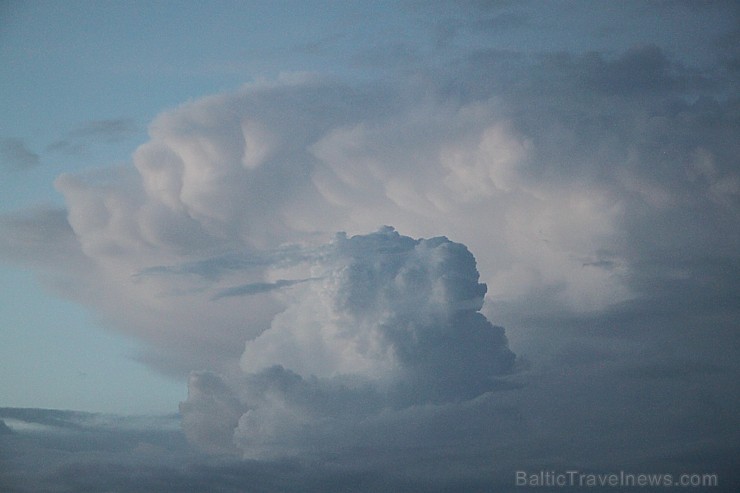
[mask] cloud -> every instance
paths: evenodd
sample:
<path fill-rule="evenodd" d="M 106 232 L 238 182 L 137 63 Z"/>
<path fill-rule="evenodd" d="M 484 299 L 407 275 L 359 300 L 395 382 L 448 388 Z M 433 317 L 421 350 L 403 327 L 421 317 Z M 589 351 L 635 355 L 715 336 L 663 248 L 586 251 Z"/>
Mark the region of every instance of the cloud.
<path fill-rule="evenodd" d="M 290 280 L 282 279 L 269 283 L 252 283 L 225 289 L 215 294 L 213 298 L 214 300 L 226 297 L 250 295 L 254 294 L 265 293 L 274 290 L 313 280 L 314 279 L 291 279 Z"/>
<path fill-rule="evenodd" d="M 54 265 L 59 265 L 63 263 L 79 265 L 80 262 L 84 263 L 83 257 L 80 253 L 78 240 L 66 219 L 66 210 L 44 207 L 37 207 L 26 210 L 0 216 L 0 225 L 5 233 L 0 241 L 0 253 L 6 258 L 21 263 L 25 263 L 46 269 L 54 270 Z"/>
<path fill-rule="evenodd" d="M 298 302 L 290 306 L 273 320 L 271 328 L 249 343 L 242 359 L 242 367 L 252 372 L 278 364 L 306 376 L 329 377 L 349 373 L 376 378 L 376 373 L 419 364 L 425 361 L 432 346 L 444 345 L 453 353 L 458 342 L 446 338 L 456 325 L 469 327 L 460 331 L 461 336 L 471 331 L 470 337 L 477 337 L 476 331 L 486 331 L 485 325 L 477 328 L 474 313 L 481 309 L 486 288 L 479 282 L 474 260 L 465 247 L 442 238 L 416 241 L 388 229 L 369 235 L 346 238 L 340 235 L 316 267 L 311 267 L 318 280 L 295 288 L 287 297 L 299 297 Z M 491 338 L 486 358 L 495 361 L 496 351 L 504 342 Z M 454 372 L 454 363 L 441 355 L 450 372 Z M 317 354 L 304 354 L 303 345 L 316 349 Z M 423 364 L 436 365 L 443 362 L 429 361 Z M 296 354 L 296 360 L 291 360 L 289 354 Z"/>
<path fill-rule="evenodd" d="M 126 118 L 119 118 L 115 119 L 95 120 L 86 123 L 71 131 L 69 135 L 81 138 L 103 138 L 107 140 L 116 140 L 129 135 L 137 130 L 137 126 L 133 120 Z"/>
<path fill-rule="evenodd" d="M 54 282 L 69 297 L 94 308 L 106 324 L 147 341 L 151 353 L 141 358 L 182 377 L 195 369 L 237 373 L 244 341 L 261 335 L 286 308 L 282 290 L 301 290 L 316 281 L 288 287 L 281 282 L 317 277 L 301 270 L 338 229 L 360 235 L 388 223 L 414 238 L 447 235 L 476 252 L 478 269 L 488 287 L 483 313 L 501 325 L 522 327 L 536 319 L 592 316 L 631 301 L 637 306 L 681 271 L 693 278 L 711 261 L 735 266 L 738 238 L 732 223 L 738 212 L 735 101 L 715 94 L 726 82 L 719 73 L 706 69 L 700 77 L 660 49 L 650 45 L 615 54 L 526 56 L 501 50 L 468 52 L 456 61 L 455 70 L 437 69 L 395 86 L 350 84 L 308 76 L 247 85 L 234 92 L 211 96 L 162 113 L 150 126 L 150 139 L 133 155 L 133 166 L 59 177 L 55 185 L 65 197 L 66 210 L 6 214 L 0 248 L 5 258 L 55 271 Z M 716 286 L 728 286 L 727 271 L 710 270 Z M 613 86 L 596 79 L 608 71 L 624 78 Z M 666 82 L 660 95 L 644 80 L 657 78 Z M 721 80 L 722 84 L 692 84 L 690 80 Z M 241 287 L 250 296 L 231 296 Z"/>
<path fill-rule="evenodd" d="M 5 491 L 73 491 L 83 489 L 87 491 L 108 491 L 122 480 L 116 473 L 122 470 L 130 472 L 150 467 L 149 472 L 170 470 L 177 463 L 192 455 L 179 427 L 177 415 L 149 417 L 132 417 L 41 409 L 0 408 L 0 416 L 13 433 L 3 435 L 0 445 L 0 487 Z M 133 481 L 146 481 L 147 476 L 132 474 Z"/>
<path fill-rule="evenodd" d="M 97 144 L 101 142 L 108 143 L 115 143 L 127 139 L 133 135 L 139 130 L 137 125 L 132 119 L 124 118 L 119 118 L 115 119 L 93 120 L 80 125 L 66 133 L 63 139 L 57 140 L 46 146 L 46 151 L 53 152 L 59 152 L 72 155 L 79 155 L 85 153 L 91 145 Z"/>
<path fill-rule="evenodd" d="M 159 276 L 193 276 L 212 281 L 216 281 L 233 272 L 246 270 L 263 268 L 271 266 L 285 268 L 303 262 L 315 259 L 322 254 L 320 249 L 314 249 L 299 245 L 284 245 L 268 251 L 252 249 L 246 253 L 230 253 L 201 260 L 190 261 L 175 265 L 162 265 L 150 267 L 137 273 L 136 277 Z"/>
<path fill-rule="evenodd" d="M 537 157 L 549 149 L 536 128 L 523 131 L 511 112 L 491 98 L 459 103 L 412 96 L 391 87 L 357 87 L 309 77 L 252 85 L 231 93 L 213 96 L 163 113 L 150 126 L 150 138 L 133 156 L 133 166 L 59 177 L 55 184 L 66 200 L 66 217 L 58 216 L 59 228 L 69 228 L 70 256 L 81 261 L 68 265 L 58 263 L 61 284 L 76 286 L 64 295 L 93 306 L 108 324 L 146 341 L 163 370 L 185 376 L 192 369 L 236 371 L 244 338 L 257 337 L 285 307 L 276 292 L 253 289 L 283 280 L 313 278 L 298 271 L 294 277 L 280 271 L 299 260 L 300 250 L 326 241 L 339 229 L 356 235 L 390 223 L 414 237 L 451 236 L 474 251 L 497 252 L 480 256 L 478 266 L 489 287 L 488 298 L 518 298 L 544 285 L 558 291 L 547 303 L 588 311 L 628 298 L 618 252 L 609 253 L 624 206 L 602 183 L 551 183 L 538 175 Z M 211 298 L 237 286 L 251 286 L 252 296 Z M 584 268 L 582 264 L 606 259 L 621 267 L 613 269 Z M 482 227 L 471 217 L 486 217 Z M 34 248 L 53 248 L 40 242 Z M 51 258 L 39 252 L 34 258 Z"/>
<path fill-rule="evenodd" d="M 2 156 L 3 164 L 10 169 L 25 169 L 40 165 L 40 156 L 36 153 L 29 149 L 25 142 L 21 139 L 17 138 L 2 138 L 0 141 L 0 156 Z"/>
<path fill-rule="evenodd" d="M 329 434 L 317 439 L 341 447 L 343 433 L 351 435 L 367 421 L 381 418 L 389 429 L 395 428 L 394 419 L 380 416 L 412 407 L 470 400 L 490 391 L 512 386 L 499 378 L 513 372 L 515 356 L 508 348 L 503 329 L 492 325 L 480 312 L 487 286 L 481 284 L 472 254 L 462 245 L 441 237 L 416 241 L 387 227 L 375 233 L 350 237 L 340 234 L 309 267 L 314 280 L 293 282 L 291 290 L 283 292 L 287 308 L 275 316 L 269 328 L 247 343 L 240 364 L 245 376 L 229 383 L 211 372 L 191 374 L 188 399 L 181 407 L 186 434 L 209 449 L 228 450 L 235 441 L 245 456 L 256 457 L 296 453 L 308 445 L 307 436 Z"/>
<path fill-rule="evenodd" d="M 582 265 L 583 259 L 569 259 L 570 251 L 554 254 L 551 262 L 535 249 L 522 258 L 523 248 L 510 248 L 508 216 L 533 206 L 544 212 L 570 207 L 568 195 L 523 183 L 521 176 L 533 150 L 529 140 L 496 116 L 495 105 L 485 101 L 459 107 L 436 103 L 397 104 L 401 99 L 387 88 L 367 90 L 311 79 L 248 86 L 235 93 L 211 97 L 163 114 L 151 125 L 151 140 L 136 151 L 133 167 L 119 167 L 106 172 L 59 176 L 56 185 L 67 201 L 66 222 L 80 265 L 60 265 L 64 284 L 77 286 L 65 295 L 94 306 L 110 324 L 148 342 L 164 370 L 183 374 L 198 368 L 223 371 L 236 369 L 243 340 L 261 334 L 284 307 L 281 300 L 264 290 L 246 298 L 221 297 L 217 306 L 210 299 L 236 286 L 260 286 L 288 279 L 306 279 L 311 275 L 289 277 L 278 270 L 297 260 L 289 244 L 299 244 L 302 248 L 325 241 L 339 228 L 358 234 L 391 222 L 417 236 L 451 235 L 473 248 L 499 249 L 499 258 L 486 257 L 479 267 L 488 280 L 503 266 L 529 264 L 522 271 L 548 269 L 548 282 L 572 284 L 566 265 Z M 612 212 L 598 204 L 585 212 L 608 236 Z M 479 206 L 491 223 L 482 231 L 466 219 Z M 234 255 L 262 259 L 250 268 L 227 267 Z M 160 275 L 196 269 L 216 278 Z M 511 202 L 516 191 L 539 199 L 529 204 L 524 199 Z M 526 291 L 532 283 L 525 276 L 516 289 Z M 591 245 L 584 244 L 583 258 L 590 255 Z M 205 338 L 203 327 L 213 327 Z M 590 291 L 585 285 L 573 292 Z"/>
<path fill-rule="evenodd" d="M 53 230 L 39 216 L 38 231 L 65 231 L 62 243 L 32 242 L 28 213 L 6 215 L 7 228 L 17 228 L 22 216 L 28 235 L 4 235 L 6 258 L 49 259 L 61 243 L 75 263 L 58 266 L 65 283 L 77 286 L 70 296 L 94 307 L 111 325 L 147 340 L 169 370 L 184 376 L 192 369 L 237 370 L 243 338 L 259 335 L 285 307 L 276 290 L 257 291 L 281 280 L 308 279 L 307 273 L 287 272 L 307 247 L 324 243 L 339 229 L 357 235 L 389 223 L 412 237 L 450 236 L 477 253 L 478 269 L 488 287 L 485 311 L 507 324 L 533 316 L 597 312 L 646 294 L 645 265 L 666 256 L 689 265 L 710 258 L 734 263 L 732 251 L 739 241 L 730 224 L 738 212 L 735 101 L 714 94 L 727 83 L 720 73 L 705 69 L 700 77 L 660 49 L 650 45 L 615 54 L 526 56 L 501 50 L 469 52 L 457 60 L 454 71 L 436 69 L 395 87 L 340 83 L 310 76 L 248 85 L 234 92 L 204 98 L 163 113 L 150 125 L 150 140 L 137 150 L 130 165 L 104 172 L 61 176 L 55 183 L 66 199 L 66 211 L 57 211 Z M 252 286 L 248 297 L 211 298 L 237 286 Z M 607 73 L 618 73 L 621 81 L 595 80 Z M 653 79 L 665 82 L 659 95 L 648 82 Z M 719 80 L 722 84 L 692 84 L 691 80 Z M 30 242 L 23 248 L 11 244 L 24 236 Z M 650 276 L 671 276 L 668 265 L 661 275 L 652 267 Z"/>
<path fill-rule="evenodd" d="M 236 450 L 233 443 L 234 430 L 244 407 L 225 384 L 219 376 L 206 372 L 191 373 L 188 383 L 188 400 L 180 404 L 180 411 L 183 417 L 183 428 L 188 438 L 205 450 L 214 453 L 232 453 Z"/>
<path fill-rule="evenodd" d="M 381 478 L 395 489 L 506 490 L 516 468 L 641 468 L 723 471 L 730 485 L 737 446 L 736 349 L 738 274 L 738 101 L 726 67 L 690 65 L 664 48 L 648 43 L 622 51 L 536 53 L 484 46 L 464 50 L 448 64 L 424 65 L 425 50 L 413 50 L 415 76 L 373 86 L 306 76 L 252 84 L 163 112 L 149 125 L 149 140 L 135 151 L 131 165 L 92 173 L 61 176 L 55 184 L 65 198 L 66 209 L 23 211 L 2 216 L 0 246 L 2 258 L 34 267 L 63 295 L 91 307 L 105 325 L 141 339 L 149 350 L 140 359 L 189 381 L 190 396 L 181 408 L 187 437 L 216 456 L 188 469 L 150 469 L 138 485 L 160 481 L 212 481 L 225 491 L 263 479 L 266 490 L 283 488 L 276 475 L 308 479 L 319 490 L 332 482 L 381 491 Z M 98 471 L 125 480 L 130 467 L 59 467 L 59 479 L 69 483 L 77 473 L 88 481 Z M 260 459 L 229 463 L 224 453 Z M 380 224 L 393 224 L 406 237 L 387 228 L 372 234 Z M 528 362 L 519 373 L 513 352 Z"/>
<path fill-rule="evenodd" d="M 0 416 L 14 426 L 13 433 L 0 438 L 0 485 L 4 490 L 24 492 L 89 491 L 178 491 L 322 491 L 441 491 L 516 491 L 514 471 L 575 469 L 585 472 L 623 470 L 679 473 L 694 471 L 717 473 L 720 493 L 735 491 L 739 480 L 735 464 L 737 444 L 716 445 L 713 438 L 716 433 L 733 435 L 737 432 L 726 425 L 734 407 L 719 408 L 704 396 L 684 400 L 692 406 L 671 407 L 671 421 L 651 407 L 657 402 L 672 403 L 669 389 L 685 388 L 686 380 L 671 380 L 654 385 L 637 384 L 619 387 L 619 380 L 607 382 L 622 392 L 601 392 L 600 414 L 593 414 L 593 390 L 606 382 L 590 371 L 568 379 L 575 387 L 554 386 L 560 377 L 554 374 L 536 383 L 536 389 L 507 393 L 486 394 L 474 400 L 440 406 L 419 406 L 387 412 L 362 421 L 344 440 L 349 445 L 340 453 L 326 453 L 320 436 L 313 436 L 316 447 L 299 457 L 249 460 L 219 456 L 205 456 L 190 447 L 177 424 L 177 416 L 129 417 L 44 410 L 0 409 Z M 688 439 L 665 448 L 665 436 L 670 436 L 678 418 Z M 712 416 L 712 426 L 694 412 L 702 399 L 702 412 Z M 639 432 L 641 448 L 636 450 L 628 431 Z M 45 428 L 33 427 L 33 420 L 56 423 Z M 626 414 L 622 411 L 628 402 L 640 412 Z M 294 379 L 275 379 L 288 388 Z M 572 441 L 561 443 L 563 432 Z M 339 420 L 332 420 L 333 431 Z M 564 388 L 569 398 L 563 399 Z"/>

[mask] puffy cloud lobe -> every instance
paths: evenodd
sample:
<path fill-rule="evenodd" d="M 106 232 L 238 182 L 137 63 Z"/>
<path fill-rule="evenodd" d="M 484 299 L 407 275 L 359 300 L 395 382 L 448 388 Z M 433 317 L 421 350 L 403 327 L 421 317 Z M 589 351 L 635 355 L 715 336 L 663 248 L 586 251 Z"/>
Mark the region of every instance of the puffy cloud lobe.
<path fill-rule="evenodd" d="M 206 372 L 195 372 L 190 375 L 188 382 L 188 400 L 180 405 L 183 428 L 189 440 L 196 443 L 205 450 L 214 453 L 224 453 L 233 452 L 233 446 L 231 442 L 234 427 L 243 411 L 242 406 L 230 390 L 217 375 Z"/>
<path fill-rule="evenodd" d="M 486 288 L 480 281 L 474 258 L 464 245 L 443 237 L 415 240 L 387 227 L 373 234 L 349 237 L 340 233 L 311 267 L 313 279 L 293 285 L 284 293 L 288 307 L 274 318 L 269 329 L 247 343 L 240 363 L 247 377 L 233 383 L 231 394 L 226 393 L 226 382 L 213 374 L 193 374 L 188 399 L 181 408 L 187 433 L 199 443 L 199 428 L 211 429 L 222 426 L 220 433 L 207 433 L 208 441 L 217 436 L 223 438 L 228 427 L 234 430 L 236 440 L 246 455 L 283 452 L 302 445 L 309 435 L 329 433 L 337 440 L 337 428 L 346 433 L 384 410 L 470 399 L 506 385 L 498 378 L 512 371 L 515 357 L 508 347 L 503 328 L 494 326 L 480 313 Z M 235 424 L 234 410 L 239 409 L 238 400 L 246 410 Z M 281 444 L 276 450 L 268 445 Z"/>
<path fill-rule="evenodd" d="M 348 374 L 377 378 L 386 373 L 428 366 L 427 370 L 445 363 L 452 374 L 457 363 L 433 352 L 438 345 L 453 353 L 483 332 L 491 339 L 477 351 L 469 351 L 466 357 L 477 361 L 500 361 L 497 351 L 506 345 L 505 339 L 493 327 L 480 324 L 474 314 L 481 309 L 486 286 L 479 283 L 474 258 L 464 246 L 442 238 L 415 240 L 400 235 L 391 228 L 369 235 L 348 237 L 339 235 L 313 272 L 316 280 L 292 291 L 299 299 L 274 319 L 270 329 L 248 343 L 242 359 L 242 368 L 250 372 L 278 364 L 307 376 L 329 377 Z M 506 349 L 503 369 L 509 366 Z M 498 373 L 494 367 L 489 373 Z"/>
<path fill-rule="evenodd" d="M 515 123 L 522 110 L 514 111 L 493 97 L 457 105 L 426 101 L 410 110 L 392 115 L 380 124 L 361 124 L 334 129 L 310 148 L 318 162 L 311 180 L 326 201 L 346 211 L 346 230 L 355 231 L 374 227 L 378 218 L 392 218 L 395 226 L 415 236 L 453 235 L 475 251 L 497 253 L 479 257 L 479 268 L 491 287 L 489 297 L 503 300 L 529 295 L 545 286 L 554 294 L 548 301 L 552 307 L 588 312 L 628 298 L 630 294 L 619 276 L 601 269 L 581 269 L 582 264 L 597 259 L 614 244 L 623 207 L 618 197 L 610 193 L 611 184 L 597 184 L 589 180 L 573 179 L 553 180 L 543 174 L 549 160 L 556 156 L 558 165 L 568 166 L 565 149 L 558 149 L 558 143 L 546 140 L 552 132 L 551 128 L 533 135 L 521 131 Z"/>
<path fill-rule="evenodd" d="M 314 230 L 318 225 L 305 222 L 301 215 L 324 212 L 321 201 L 307 183 L 314 162 L 306 149 L 329 129 L 354 117 L 346 108 L 354 104 L 366 110 L 368 117 L 383 110 L 383 103 L 371 108 L 347 87 L 308 79 L 296 81 L 247 86 L 239 92 L 209 97 L 162 114 L 150 126 L 151 141 L 139 147 L 133 159 L 149 202 L 166 207 L 166 215 L 183 216 L 195 222 L 204 234 L 221 242 L 232 241 L 265 247 L 296 239 L 295 229 L 306 226 Z M 312 207 L 302 207 L 309 200 Z"/>

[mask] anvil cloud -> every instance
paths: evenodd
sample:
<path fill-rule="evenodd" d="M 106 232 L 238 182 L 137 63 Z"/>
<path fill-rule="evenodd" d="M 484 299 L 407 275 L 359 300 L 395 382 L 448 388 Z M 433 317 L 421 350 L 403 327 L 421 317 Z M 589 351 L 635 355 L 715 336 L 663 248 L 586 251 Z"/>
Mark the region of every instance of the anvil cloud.
<path fill-rule="evenodd" d="M 736 9 L 725 3 L 513 3 L 443 3 L 404 6 L 403 16 L 417 20 L 412 30 L 389 40 L 347 32 L 291 48 L 305 58 L 333 55 L 344 60 L 344 71 L 283 72 L 161 110 L 128 160 L 116 166 L 59 174 L 54 183 L 64 203 L 4 212 L 0 217 L 0 259 L 35 271 L 49 291 L 90 309 L 101 326 L 141 342 L 140 362 L 179 381 L 189 394 L 179 407 L 181 429 L 148 440 L 92 424 L 98 416 L 0 409 L 3 458 L 25 450 L 0 477 L 7 484 L 70 491 L 81 485 L 107 492 L 95 470 L 127 488 L 158 492 L 179 481 L 185 491 L 207 483 L 215 491 L 347 491 L 513 491 L 515 470 L 554 470 L 719 473 L 721 490 L 733 491 L 738 483 L 738 333 L 740 280 L 740 133 Z M 49 153 L 21 134 L 2 136 L 6 172 L 21 173 L 44 169 Z M 69 143 L 119 139 L 137 127 L 131 118 L 106 115 L 65 134 Z M 58 428 L 87 430 L 92 443 L 78 451 Z M 31 456 L 52 462 L 35 479 L 22 476 Z M 106 440 L 118 444 L 107 467 L 91 453 Z"/>

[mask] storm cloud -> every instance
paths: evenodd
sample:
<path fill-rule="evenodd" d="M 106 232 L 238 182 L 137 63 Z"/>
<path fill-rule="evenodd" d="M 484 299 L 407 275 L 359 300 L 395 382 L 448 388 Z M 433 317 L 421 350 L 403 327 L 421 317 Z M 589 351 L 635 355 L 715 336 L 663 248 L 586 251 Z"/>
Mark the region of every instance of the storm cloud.
<path fill-rule="evenodd" d="M 500 377 L 513 373 L 515 357 L 508 347 L 503 328 L 493 326 L 480 312 L 487 286 L 480 284 L 474 258 L 464 246 L 442 237 L 416 241 L 387 227 L 375 233 L 350 237 L 340 233 L 309 268 L 314 278 L 285 290 L 287 308 L 273 319 L 270 328 L 247 342 L 240 364 L 245 376 L 228 384 L 228 379 L 209 373 L 191 374 L 188 400 L 181 407 L 186 432 L 198 442 L 201 435 L 207 446 L 227 450 L 236 442 L 246 456 L 293 454 L 305 448 L 328 447 L 334 449 L 359 446 L 356 429 L 366 428 L 368 421 L 381 420 L 389 435 L 397 425 L 393 414 L 403 414 L 413 407 L 464 402 L 496 389 L 513 387 Z M 220 435 L 221 446 L 211 443 Z M 351 442 L 341 443 L 348 436 L 354 437 Z M 211 432 L 198 432 L 204 426 Z"/>
<path fill-rule="evenodd" d="M 34 269 L 53 292 L 90 308 L 104 326 L 136 338 L 145 346 L 138 358 L 153 368 L 182 380 L 189 397 L 181 404 L 172 462 L 162 458 L 160 445 L 147 442 L 153 463 L 55 456 L 20 423 L 33 421 L 29 414 L 0 414 L 7 426 L 0 428 L 6 452 L 41 447 L 54 457 L 54 468 L 43 470 L 44 487 L 58 480 L 62 490 L 106 491 L 98 472 L 123 489 L 162 490 L 166 484 L 179 484 L 183 492 L 209 485 L 216 491 L 513 491 L 514 470 L 709 472 L 721 476 L 719 490 L 731 491 L 738 483 L 738 320 L 740 320 L 740 100 L 737 99 L 737 50 L 723 18 L 737 19 L 725 3 L 605 5 L 594 17 L 553 13 L 554 18 L 589 31 L 594 41 L 588 49 L 529 45 L 526 33 L 564 28 L 543 18 L 527 3 L 407 5 L 434 39 L 434 51 L 409 40 L 363 47 L 351 62 L 364 68 L 386 66 L 388 79 L 284 73 L 161 111 L 128 164 L 83 173 L 63 174 L 54 183 L 64 198 L 64 207 L 41 207 L 2 215 L 0 253 L 5 260 Z M 115 120 L 89 126 L 81 136 L 121 132 L 129 127 Z M 89 418 L 47 414 L 42 424 L 55 430 Z M 671 44 L 656 37 L 652 22 L 673 23 Z M 710 26 L 725 26 L 722 37 L 692 45 Z M 21 484 L 24 455 L 3 479 Z M 514 38 L 505 46 L 497 42 L 502 32 Z"/>

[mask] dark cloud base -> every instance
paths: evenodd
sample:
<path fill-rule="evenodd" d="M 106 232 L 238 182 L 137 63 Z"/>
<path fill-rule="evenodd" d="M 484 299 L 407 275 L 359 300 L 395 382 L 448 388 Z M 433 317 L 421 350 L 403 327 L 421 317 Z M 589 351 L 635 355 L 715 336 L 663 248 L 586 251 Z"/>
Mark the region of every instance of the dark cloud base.
<path fill-rule="evenodd" d="M 613 431 L 591 426 L 592 444 L 600 450 L 589 457 L 571 452 L 560 441 L 552 442 L 543 436 L 536 444 L 524 437 L 533 426 L 527 424 L 526 412 L 520 409 L 497 406 L 498 420 L 468 415 L 473 409 L 459 413 L 462 426 L 445 432 L 467 442 L 467 447 L 416 442 L 407 446 L 350 447 L 331 453 L 319 453 L 265 460 L 241 460 L 226 456 L 205 455 L 191 448 L 180 429 L 175 427 L 178 417 L 116 416 L 54 410 L 0 408 L 0 418 L 11 423 L 0 436 L 0 490 L 9 493 L 135 492 L 144 493 L 181 492 L 323 492 L 514 492 L 523 490 L 514 485 L 516 470 L 529 472 L 577 470 L 586 473 L 610 473 L 622 471 L 634 473 L 713 473 L 719 477 L 719 487 L 695 491 L 732 492 L 740 485 L 740 475 L 735 467 L 740 446 L 717 447 L 700 443 L 688 452 L 668 448 L 649 456 L 633 454 L 641 444 L 636 443 L 622 452 L 611 454 Z M 588 491 L 616 491 L 612 488 L 588 488 Z M 487 428 L 476 428 L 475 421 L 480 424 L 488 421 Z M 563 454 L 581 459 L 567 461 Z M 583 437 L 574 436 L 574 440 L 583 444 Z M 660 491 L 680 491 L 676 488 L 665 488 Z M 424 432 L 439 435 L 439 429 Z"/>

